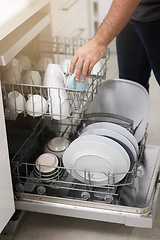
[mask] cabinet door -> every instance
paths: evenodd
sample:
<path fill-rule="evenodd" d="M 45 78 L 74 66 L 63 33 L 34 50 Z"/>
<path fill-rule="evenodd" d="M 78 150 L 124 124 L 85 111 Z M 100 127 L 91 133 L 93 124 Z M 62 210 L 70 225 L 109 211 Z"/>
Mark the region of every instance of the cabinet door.
<path fill-rule="evenodd" d="M 0 232 L 1 232 L 13 214 L 15 210 L 13 194 L 12 184 L 10 168 L 9 158 L 7 142 L 5 126 L 2 97 L 1 86 L 0 87 Z"/>
<path fill-rule="evenodd" d="M 89 38 L 90 34 L 90 26 L 89 9 L 89 5 L 90 1 L 82 0 L 60 0 L 62 1 L 56 0 L 51 0 L 51 5 L 52 25 L 52 31 L 54 36 L 66 37 L 75 38 Z"/>

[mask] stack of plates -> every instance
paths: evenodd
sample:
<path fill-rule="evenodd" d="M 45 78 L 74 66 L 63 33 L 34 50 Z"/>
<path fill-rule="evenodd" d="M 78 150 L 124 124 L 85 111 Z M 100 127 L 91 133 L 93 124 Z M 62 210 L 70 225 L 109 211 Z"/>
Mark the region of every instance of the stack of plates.
<path fill-rule="evenodd" d="M 58 159 L 56 155 L 49 153 L 44 153 L 37 158 L 36 163 L 34 168 L 34 172 L 35 176 L 39 178 L 44 182 L 50 182 L 54 179 L 58 179 L 61 178 L 64 172 L 63 165 L 61 159 Z"/>
<path fill-rule="evenodd" d="M 126 175 L 133 165 L 137 159 L 139 149 L 137 142 L 135 138 L 129 131 L 122 127 L 116 124 L 104 122 L 99 122 L 90 125 L 84 128 L 79 138 L 72 142 L 68 148 L 64 153 L 63 157 L 63 161 L 64 165 L 72 175 L 75 178 L 80 181 L 100 186 L 105 185 L 112 183 L 116 183 L 122 180 Z M 114 178 L 110 178 L 109 176 L 114 176 Z"/>

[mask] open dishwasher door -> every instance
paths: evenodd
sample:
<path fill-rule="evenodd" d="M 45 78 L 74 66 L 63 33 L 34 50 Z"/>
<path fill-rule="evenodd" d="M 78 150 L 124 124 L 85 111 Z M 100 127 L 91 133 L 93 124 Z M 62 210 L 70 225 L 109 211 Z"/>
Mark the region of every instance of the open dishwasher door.
<path fill-rule="evenodd" d="M 0 122 L 0 143 L 1 141 L 0 150 L 1 157 L 0 162 L 0 216 L 1 214 L 0 223 L 0 232 L 1 232 L 13 214 L 15 210 L 13 194 L 12 184 L 10 168 L 8 150 L 7 141 L 5 129 L 4 115 L 2 98 L 1 87 L 0 90 L 0 117 L 1 115 Z"/>

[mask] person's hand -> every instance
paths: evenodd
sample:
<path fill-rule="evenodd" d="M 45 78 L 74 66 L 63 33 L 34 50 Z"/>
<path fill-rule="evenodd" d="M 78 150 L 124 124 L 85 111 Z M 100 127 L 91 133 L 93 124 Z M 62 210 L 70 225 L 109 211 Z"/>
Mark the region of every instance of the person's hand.
<path fill-rule="evenodd" d="M 87 76 L 88 77 L 90 75 L 92 70 L 94 66 L 103 56 L 106 49 L 106 46 L 101 45 L 103 44 L 98 44 L 98 42 L 94 39 L 96 38 L 93 38 L 77 50 L 75 54 L 72 59 L 70 66 L 69 74 L 72 75 L 74 71 L 75 65 L 76 63 L 76 72 L 75 79 L 77 82 L 80 78 L 81 71 L 82 69 L 82 76 L 81 81 L 84 82 L 85 82 Z"/>

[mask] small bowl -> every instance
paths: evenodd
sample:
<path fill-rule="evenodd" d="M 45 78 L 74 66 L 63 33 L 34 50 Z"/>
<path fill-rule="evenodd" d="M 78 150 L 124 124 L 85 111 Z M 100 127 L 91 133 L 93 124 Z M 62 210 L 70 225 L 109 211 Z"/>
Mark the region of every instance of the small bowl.
<path fill-rule="evenodd" d="M 40 176 L 44 177 L 45 178 L 55 177 L 57 174 L 58 172 L 58 174 L 63 170 L 62 166 L 63 168 L 62 160 L 60 159 L 58 159 L 58 164 L 54 170 L 52 170 L 52 167 L 48 166 L 46 167 L 52 171 L 47 172 L 47 173 L 42 171 L 42 168 L 43 166 L 36 165 L 34 168 L 34 170 L 36 173 L 37 174 Z M 37 168 L 38 166 L 39 168 L 39 169 Z"/>
<path fill-rule="evenodd" d="M 57 156 L 61 158 L 62 157 L 64 152 L 68 147 L 70 143 L 69 140 L 63 137 L 56 137 L 52 139 L 47 143 L 47 144 L 45 148 L 45 152 L 52 153 L 53 153 Z"/>
<path fill-rule="evenodd" d="M 45 175 L 50 175 L 54 173 L 56 169 L 56 168 L 58 165 L 59 161 L 56 155 L 49 153 L 45 153 L 41 155 L 36 159 L 36 164 L 35 169 L 36 167 L 37 172 L 39 172 L 44 175 L 47 174 Z"/>

